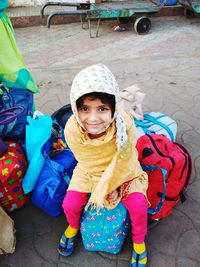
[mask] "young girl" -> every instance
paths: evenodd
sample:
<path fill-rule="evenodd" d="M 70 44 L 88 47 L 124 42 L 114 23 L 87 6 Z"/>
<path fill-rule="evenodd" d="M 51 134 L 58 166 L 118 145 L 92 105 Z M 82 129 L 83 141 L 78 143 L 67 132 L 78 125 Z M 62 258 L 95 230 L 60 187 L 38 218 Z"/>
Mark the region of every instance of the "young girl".
<path fill-rule="evenodd" d="M 75 78 L 72 85 L 70 98 L 73 114 L 68 121 L 64 130 L 67 143 L 73 152 L 78 162 L 73 174 L 68 190 L 63 202 L 63 208 L 69 225 L 62 236 L 60 242 L 58 250 L 61 255 L 67 256 L 71 255 L 74 249 L 74 245 L 79 228 L 82 209 L 86 204 L 98 208 L 105 207 L 109 209 L 114 208 L 121 201 L 127 209 L 130 215 L 132 229 L 133 249 L 131 267 L 137 266 L 142 267 L 146 266 L 147 260 L 147 255 L 144 241 L 147 230 L 147 208 L 146 191 L 148 184 L 148 178 L 146 173 L 142 170 L 137 157 L 137 152 L 135 148 L 135 130 L 132 118 L 124 112 L 119 110 L 118 105 L 119 89 L 115 77 L 105 65 L 97 64 L 81 71 Z M 88 193 L 92 194 L 88 201 Z"/>

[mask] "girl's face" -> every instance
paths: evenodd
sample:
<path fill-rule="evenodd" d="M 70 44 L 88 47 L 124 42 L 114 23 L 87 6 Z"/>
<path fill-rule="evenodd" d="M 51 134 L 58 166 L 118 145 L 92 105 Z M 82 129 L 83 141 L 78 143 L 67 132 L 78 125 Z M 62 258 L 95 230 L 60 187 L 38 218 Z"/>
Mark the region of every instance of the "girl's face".
<path fill-rule="evenodd" d="M 85 97 L 83 101 L 83 105 L 78 109 L 78 115 L 81 122 L 83 126 L 88 133 L 91 138 L 96 138 L 102 136 L 108 127 L 111 123 L 112 119 L 112 112 L 111 107 L 109 104 L 105 104 L 101 102 L 101 100 L 97 98 Z"/>

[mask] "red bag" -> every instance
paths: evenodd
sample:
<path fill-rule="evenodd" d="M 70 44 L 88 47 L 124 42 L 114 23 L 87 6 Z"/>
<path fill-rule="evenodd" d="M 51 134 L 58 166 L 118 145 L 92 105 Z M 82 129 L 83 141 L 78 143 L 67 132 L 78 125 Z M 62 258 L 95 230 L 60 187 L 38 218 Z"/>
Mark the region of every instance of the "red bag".
<path fill-rule="evenodd" d="M 22 187 L 22 179 L 24 176 L 27 168 L 27 164 L 25 156 L 23 151 L 19 144 L 13 141 L 5 142 L 8 148 L 7 152 L 4 156 L 0 158 L 0 205 L 9 211 L 22 207 L 28 200 L 27 196 L 24 195 Z"/>
<path fill-rule="evenodd" d="M 164 169 L 167 171 L 166 178 L 166 194 L 163 201 L 162 206 L 158 212 L 150 215 L 150 219 L 160 219 L 165 217 L 172 213 L 173 207 L 181 200 L 183 203 L 185 199 L 184 193 L 189 182 L 191 176 L 192 168 L 192 161 L 191 157 L 189 153 L 185 147 L 168 139 L 166 136 L 158 134 L 146 134 L 138 139 L 136 147 L 138 151 L 138 157 L 141 164 L 150 165 L 156 166 Z M 163 195 L 163 174 L 159 169 L 157 170 L 147 171 L 149 178 L 149 186 L 147 191 L 147 195 L 148 199 L 151 204 L 151 208 L 157 207 Z"/>

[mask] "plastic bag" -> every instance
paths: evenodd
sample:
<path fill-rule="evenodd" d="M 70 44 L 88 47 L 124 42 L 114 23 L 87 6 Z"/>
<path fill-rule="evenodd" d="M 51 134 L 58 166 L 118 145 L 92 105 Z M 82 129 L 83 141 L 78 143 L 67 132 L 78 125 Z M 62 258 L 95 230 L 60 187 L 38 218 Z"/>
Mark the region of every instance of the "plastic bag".
<path fill-rule="evenodd" d="M 25 194 L 31 192 L 34 188 L 40 173 L 45 163 L 45 160 L 41 152 L 41 149 L 46 142 L 50 138 L 52 130 L 52 118 L 49 116 L 44 115 L 46 116 L 40 116 L 35 119 L 32 119 L 32 118 L 28 116 L 27 120 L 29 124 L 26 127 L 26 149 L 29 166 L 26 173 L 22 183 L 23 189 Z"/>

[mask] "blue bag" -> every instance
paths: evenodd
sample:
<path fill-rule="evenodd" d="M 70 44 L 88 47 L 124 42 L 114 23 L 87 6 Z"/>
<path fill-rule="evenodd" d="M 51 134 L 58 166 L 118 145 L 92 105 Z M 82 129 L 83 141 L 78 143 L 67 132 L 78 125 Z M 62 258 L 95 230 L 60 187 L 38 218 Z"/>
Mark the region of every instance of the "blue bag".
<path fill-rule="evenodd" d="M 127 233 L 130 227 L 130 223 L 129 219 L 128 212 L 121 202 L 115 208 L 110 210 L 103 208 L 98 211 L 94 209 L 88 209 L 83 215 L 81 222 L 80 230 L 82 237 L 83 243 L 86 250 L 93 251 L 101 251 L 108 252 L 114 254 L 119 253 L 122 247 Z"/>
<path fill-rule="evenodd" d="M 24 139 L 25 137 L 25 130 L 27 122 L 27 117 L 28 115 L 32 116 L 33 112 L 33 93 L 28 90 L 20 88 L 12 88 L 6 89 L 1 83 L 0 88 L 0 92 L 1 90 L 0 97 L 0 131 L 3 135 L 4 139 Z"/>
<path fill-rule="evenodd" d="M 174 142 L 176 138 L 177 128 L 177 124 L 173 119 L 166 115 L 158 112 L 152 112 L 144 114 L 144 120 L 142 121 L 135 119 L 134 120 L 136 127 L 136 133 L 137 139 L 143 135 L 146 134 L 154 133 L 157 134 L 163 134 L 169 138 L 170 140 Z"/>
<path fill-rule="evenodd" d="M 45 164 L 40 174 L 36 185 L 33 191 L 31 202 L 35 205 L 43 210 L 47 213 L 52 216 L 57 216 L 63 213 L 62 204 L 68 186 L 75 167 L 77 163 L 75 158 L 73 154 L 70 149 L 66 149 L 60 152 L 56 156 L 51 159 L 50 154 L 54 153 L 59 151 L 51 150 L 52 144 L 59 138 L 53 137 L 48 140 L 42 149 L 42 153 L 45 159 Z"/>

